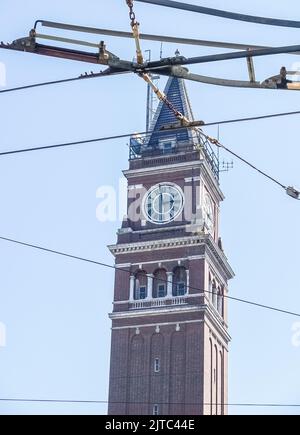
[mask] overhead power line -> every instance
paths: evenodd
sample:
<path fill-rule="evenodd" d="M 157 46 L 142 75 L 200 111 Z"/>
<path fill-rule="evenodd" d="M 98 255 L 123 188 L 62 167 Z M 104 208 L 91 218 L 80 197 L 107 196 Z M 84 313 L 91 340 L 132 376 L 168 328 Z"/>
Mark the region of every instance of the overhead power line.
<path fill-rule="evenodd" d="M 298 115 L 300 114 L 300 111 L 292 111 L 288 112 L 283 112 L 279 113 L 256 116 L 251 117 L 239 118 L 228 120 L 221 121 L 217 122 L 205 123 L 204 126 L 212 126 L 225 124 L 229 124 L 245 122 L 249 122 L 268 119 Z"/>
<path fill-rule="evenodd" d="M 84 262 L 119 271 L 130 275 L 131 271 L 127 269 L 121 268 L 101 262 L 77 256 L 40 246 L 1 236 L 0 235 L 0 240 L 11 243 L 41 251 L 60 256 Z M 300 313 L 298 313 L 266 305 L 243 299 L 233 297 L 226 295 L 222 295 L 223 298 L 265 309 L 297 317 L 300 317 Z M 209 294 L 213 294 L 213 292 L 195 287 L 189 286 L 190 289 Z M 162 282 L 168 283 L 171 281 L 161 279 Z"/>
<path fill-rule="evenodd" d="M 0 402 L 34 403 L 63 404 L 122 404 L 147 405 L 151 405 L 153 402 L 134 402 L 132 401 L 128 402 L 115 402 L 117 401 L 110 402 L 106 400 L 70 400 L 48 399 L 28 399 L 6 398 L 0 398 Z M 292 404 L 266 403 L 211 403 L 207 402 L 203 403 L 197 402 L 198 403 L 166 402 L 159 402 L 158 405 L 179 405 L 202 406 L 218 406 L 241 407 L 245 407 L 268 408 L 268 407 L 275 408 L 296 408 L 300 407 L 300 404 L 290 403 Z"/>
<path fill-rule="evenodd" d="M 135 0 L 138 2 L 147 3 L 155 5 L 161 6 L 193 12 L 223 18 L 251 23 L 274 26 L 294 28 L 300 28 L 300 21 L 285 20 L 281 19 L 276 19 L 265 17 L 254 16 L 236 13 L 195 5 L 169 0 Z"/>
<path fill-rule="evenodd" d="M 29 89 L 34 88 L 51 85 L 56 84 L 60 84 L 65 83 L 82 80 L 82 79 L 87 78 L 92 78 L 92 76 L 87 76 L 89 77 L 75 77 L 67 79 L 63 79 L 54 81 L 51 81 L 39 83 L 12 88 L 1 90 L 0 91 L 1 94 L 6 93 Z"/>
<path fill-rule="evenodd" d="M 128 73 L 126 72 L 112 72 L 108 73 L 108 71 L 104 71 L 104 72 L 97 73 L 83 74 L 81 76 L 77 77 L 70 78 L 44 82 L 26 85 L 17 87 L 0 90 L 0 94 L 9 93 L 24 90 L 40 87 L 52 85 L 57 84 L 67 83 L 71 82 L 78 81 L 95 78 L 106 77 L 113 75 Z"/>
<path fill-rule="evenodd" d="M 244 163 L 259 173 L 281 187 L 285 190 L 287 189 L 287 186 L 284 185 L 280 182 L 266 173 L 262 171 L 245 159 L 231 150 L 222 144 L 220 142 L 218 146 L 226 151 Z"/>
<path fill-rule="evenodd" d="M 69 147 L 91 143 L 101 142 L 131 137 L 138 134 L 136 133 L 127 133 L 127 134 L 104 137 L 71 142 L 63 143 L 52 145 L 21 149 L 6 151 L 0 153 L 0 157 L 18 154 L 22 154 L 30 152 L 46 150 Z M 200 133 L 212 143 L 228 152 L 266 178 L 283 188 L 289 196 L 295 199 L 300 199 L 300 192 L 292 187 L 288 187 L 276 179 L 260 169 L 224 145 L 217 141 L 202 133 Z M 256 120 L 282 116 L 286 116 L 300 113 L 298 112 L 290 112 L 283 114 L 267 115 L 259 117 L 231 120 L 204 124 L 204 126 L 212 126 L 214 125 L 234 123 L 246 121 Z M 195 127 L 177 127 L 169 130 L 174 132 L 186 128 L 193 128 Z M 151 135 L 154 131 L 150 132 L 137 133 L 140 135 Z M 167 129 L 163 131 L 169 131 Z"/>
<path fill-rule="evenodd" d="M 2 152 L 1 151 L 0 156 L 5 156 L 17 154 L 21 154 L 25 153 L 30 152 L 45 150 L 61 148 L 74 146 L 105 141 L 120 139 L 125 138 L 132 136 L 132 134 L 124 134 L 122 135 L 110 136 L 99 138 L 89 139 L 64 143 L 56 144 L 52 145 L 21 149 Z"/>

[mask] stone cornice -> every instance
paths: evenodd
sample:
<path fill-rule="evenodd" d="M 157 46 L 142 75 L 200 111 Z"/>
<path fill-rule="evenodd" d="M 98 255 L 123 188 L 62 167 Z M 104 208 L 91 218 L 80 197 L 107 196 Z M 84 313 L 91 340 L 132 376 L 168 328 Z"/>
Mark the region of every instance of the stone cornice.
<path fill-rule="evenodd" d="M 120 312 L 116 312 L 109 314 L 109 318 L 113 321 L 119 320 L 138 319 L 147 317 L 147 318 L 164 316 L 178 314 L 205 313 L 209 321 L 216 329 L 227 343 L 231 341 L 231 338 L 227 330 L 226 324 L 212 311 L 208 305 L 185 305 L 187 306 L 173 307 L 167 307 L 148 309 L 135 310 L 131 311 Z M 127 325 L 126 327 L 130 328 L 135 327 L 135 325 Z M 153 320 L 153 322 L 160 324 L 159 320 Z M 181 323 L 180 321 L 175 323 Z"/>
<path fill-rule="evenodd" d="M 203 311 L 203 307 L 194 305 L 183 305 L 176 307 L 157 307 L 149 309 L 133 310 L 121 312 L 114 312 L 108 315 L 111 320 L 119 320 L 137 318 L 155 316 L 167 315 L 180 314 L 185 314 L 199 312 Z"/>
<path fill-rule="evenodd" d="M 156 251 L 170 249 L 175 249 L 181 247 L 189 247 L 205 245 L 217 260 L 217 261 L 222 267 L 227 279 L 230 279 L 234 277 L 234 273 L 228 262 L 226 257 L 216 244 L 210 235 L 200 235 L 198 236 L 188 236 L 177 238 L 132 243 L 112 245 L 108 246 L 109 249 L 114 256 L 130 254 L 143 252 Z"/>

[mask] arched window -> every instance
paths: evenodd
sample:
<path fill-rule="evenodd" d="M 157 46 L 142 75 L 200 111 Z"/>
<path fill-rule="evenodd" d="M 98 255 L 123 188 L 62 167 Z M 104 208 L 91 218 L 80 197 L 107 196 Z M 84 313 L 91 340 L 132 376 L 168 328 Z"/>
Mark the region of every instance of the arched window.
<path fill-rule="evenodd" d="M 167 287 L 168 279 L 166 271 L 163 269 L 159 269 L 154 273 L 153 290 L 153 298 L 162 298 L 166 297 L 167 293 Z"/>
<path fill-rule="evenodd" d="M 187 292 L 187 273 L 185 268 L 183 267 L 178 267 L 174 269 L 173 282 L 173 296 L 175 297 L 180 296 L 184 296 Z"/>
<path fill-rule="evenodd" d="M 159 414 L 159 405 L 157 404 L 156 403 L 153 407 L 153 414 L 154 416 L 158 416 Z"/>
<path fill-rule="evenodd" d="M 144 271 L 140 271 L 136 274 L 135 285 L 135 290 L 134 299 L 137 300 L 143 300 L 147 298 L 147 276 L 145 272 Z"/>
<path fill-rule="evenodd" d="M 223 292 L 221 288 L 219 286 L 217 294 L 217 309 L 220 315 L 223 316 Z"/>
<path fill-rule="evenodd" d="M 209 275 L 209 292 L 208 297 L 209 295 L 209 299 L 212 303 L 213 297 L 213 283 L 211 275 Z"/>
<path fill-rule="evenodd" d="M 154 363 L 154 371 L 155 373 L 159 373 L 160 371 L 161 363 L 160 365 L 160 360 L 159 358 L 155 358 Z"/>
<path fill-rule="evenodd" d="M 213 346 L 211 338 L 209 341 L 210 341 L 210 414 L 213 415 L 213 411 L 214 395 L 214 388 L 213 390 L 214 382 L 214 374 L 213 355 Z"/>
<path fill-rule="evenodd" d="M 218 354 L 218 350 L 216 345 L 215 348 L 215 400 L 216 398 L 215 402 L 216 406 L 215 405 L 216 415 L 218 415 L 218 406 L 220 398 L 219 395 L 219 367 Z"/>
<path fill-rule="evenodd" d="M 217 309 L 217 288 L 216 283 L 217 282 L 213 281 L 212 286 L 212 302 L 213 306 Z"/>

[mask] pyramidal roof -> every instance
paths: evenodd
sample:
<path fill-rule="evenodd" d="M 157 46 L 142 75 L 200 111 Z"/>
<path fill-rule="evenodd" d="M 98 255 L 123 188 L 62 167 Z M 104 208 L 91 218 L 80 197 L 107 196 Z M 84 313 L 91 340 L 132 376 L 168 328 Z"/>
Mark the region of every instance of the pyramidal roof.
<path fill-rule="evenodd" d="M 159 140 L 168 138 L 177 134 L 177 141 L 186 141 L 193 140 L 193 137 L 189 129 L 182 129 L 179 133 L 173 133 L 161 131 L 159 130 L 165 125 L 174 124 L 179 123 L 172 111 L 167 106 L 164 102 L 160 102 L 151 125 L 151 131 L 154 131 L 148 141 L 147 146 L 154 148 L 158 146 Z M 169 77 L 166 87 L 164 91 L 168 99 L 175 107 L 179 111 L 190 120 L 194 120 L 192 109 L 185 85 L 184 80 L 176 77 Z"/>

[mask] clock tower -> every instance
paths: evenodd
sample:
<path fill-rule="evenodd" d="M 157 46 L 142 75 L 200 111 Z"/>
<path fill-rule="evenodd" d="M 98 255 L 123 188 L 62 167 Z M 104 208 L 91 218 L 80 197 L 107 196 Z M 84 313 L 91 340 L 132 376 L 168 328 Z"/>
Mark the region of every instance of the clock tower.
<path fill-rule="evenodd" d="M 148 137 L 135 137 L 131 138 L 129 168 L 124 174 L 128 181 L 128 213 L 118 234 L 117 244 L 109 247 L 115 258 L 116 269 L 113 311 L 110 315 L 112 322 L 112 337 L 109 402 L 109 415 L 225 415 L 227 411 L 228 346 L 230 339 L 227 328 L 227 304 L 228 282 L 234 275 L 225 255 L 219 233 L 219 219 L 220 203 L 224 198 L 219 185 L 219 163 L 215 152 L 199 132 L 189 129 L 163 131 L 161 127 L 176 122 L 175 115 L 161 102 L 153 119 L 152 132 Z M 184 81 L 176 78 L 169 78 L 165 93 L 176 109 L 192 120 L 193 116 Z"/>

